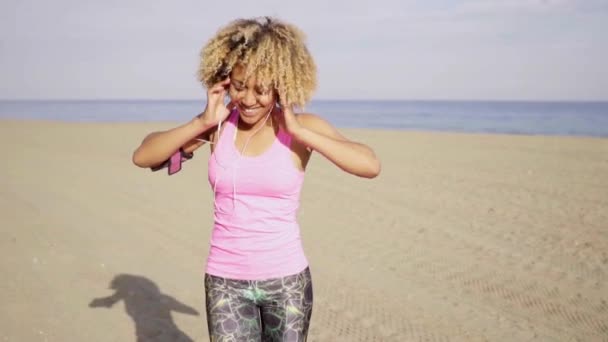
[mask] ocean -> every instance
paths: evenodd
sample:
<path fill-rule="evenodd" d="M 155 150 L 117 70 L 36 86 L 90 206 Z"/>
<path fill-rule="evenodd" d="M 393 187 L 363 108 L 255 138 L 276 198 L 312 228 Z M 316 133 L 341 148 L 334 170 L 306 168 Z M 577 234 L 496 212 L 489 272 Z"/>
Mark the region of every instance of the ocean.
<path fill-rule="evenodd" d="M 564 135 L 602 137 L 608 137 L 608 102 L 551 102 L 529 101 L 381 101 L 315 100 L 305 110 L 319 115 L 340 128 L 366 128 L 400 130 L 436 131 L 538 135 Z M 2 100 L 0 104 L 0 119 L 35 119 L 82 122 L 136 122 L 169 121 L 185 122 L 204 109 L 205 101 L 195 100 L 84 100 L 80 101 L 64 100 Z"/>

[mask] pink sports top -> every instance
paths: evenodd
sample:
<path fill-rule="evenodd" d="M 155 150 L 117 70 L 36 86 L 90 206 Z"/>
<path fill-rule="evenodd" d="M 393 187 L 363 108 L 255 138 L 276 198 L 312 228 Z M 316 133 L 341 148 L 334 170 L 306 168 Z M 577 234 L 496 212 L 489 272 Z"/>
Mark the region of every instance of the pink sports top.
<path fill-rule="evenodd" d="M 208 164 L 208 179 L 214 192 L 214 226 L 212 232 L 206 270 L 208 274 L 231 279 L 258 280 L 281 277 L 299 273 L 309 265 L 303 250 L 297 218 L 301 189 L 305 174 L 295 166 L 290 148 L 291 136 L 280 128 L 272 145 L 263 154 L 253 157 L 243 155 L 236 149 L 234 141 L 239 113 L 235 109 L 230 115 L 220 136 Z"/>

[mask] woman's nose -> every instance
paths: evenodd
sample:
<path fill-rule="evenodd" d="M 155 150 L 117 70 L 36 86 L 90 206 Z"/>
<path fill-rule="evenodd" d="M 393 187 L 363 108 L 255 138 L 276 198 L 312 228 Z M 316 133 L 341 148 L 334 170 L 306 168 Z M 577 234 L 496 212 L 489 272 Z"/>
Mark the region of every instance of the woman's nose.
<path fill-rule="evenodd" d="M 247 106 L 252 106 L 256 104 L 256 98 L 252 90 L 246 90 L 243 95 L 243 97 L 241 100 L 242 103 Z"/>

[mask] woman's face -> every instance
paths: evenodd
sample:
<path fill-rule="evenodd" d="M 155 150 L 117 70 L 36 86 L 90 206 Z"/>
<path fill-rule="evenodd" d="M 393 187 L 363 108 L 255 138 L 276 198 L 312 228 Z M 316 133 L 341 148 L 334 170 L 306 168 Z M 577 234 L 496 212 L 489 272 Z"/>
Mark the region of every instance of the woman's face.
<path fill-rule="evenodd" d="M 229 96 L 236 105 L 240 113 L 240 119 L 249 125 L 253 125 L 266 117 L 266 116 L 273 108 L 276 102 L 276 98 L 275 91 L 266 83 L 258 81 L 254 76 L 245 81 L 246 68 L 241 65 L 237 65 L 232 70 L 230 80 Z"/>

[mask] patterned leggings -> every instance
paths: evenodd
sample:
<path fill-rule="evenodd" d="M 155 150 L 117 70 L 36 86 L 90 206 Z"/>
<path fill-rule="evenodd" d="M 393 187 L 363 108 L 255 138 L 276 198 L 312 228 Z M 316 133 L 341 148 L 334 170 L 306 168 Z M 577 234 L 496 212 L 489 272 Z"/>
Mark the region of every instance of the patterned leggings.
<path fill-rule="evenodd" d="M 205 274 L 206 306 L 207 320 L 210 339 L 215 342 L 258 341 L 305 341 L 312 313 L 313 299 L 312 285 L 310 272 L 307 268 L 300 273 L 280 278 L 256 281 L 227 279 Z"/>

